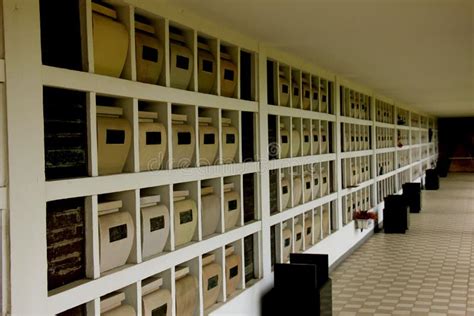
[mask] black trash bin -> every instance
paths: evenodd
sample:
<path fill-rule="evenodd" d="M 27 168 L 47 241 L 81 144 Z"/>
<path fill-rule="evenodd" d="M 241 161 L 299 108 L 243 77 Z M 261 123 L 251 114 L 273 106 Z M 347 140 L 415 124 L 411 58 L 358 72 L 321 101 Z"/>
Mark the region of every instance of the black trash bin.
<path fill-rule="evenodd" d="M 408 207 L 406 203 L 405 198 L 401 195 L 390 195 L 384 198 L 385 205 L 384 210 L 384 233 L 405 233 L 409 226 L 409 216 Z"/>
<path fill-rule="evenodd" d="M 402 185 L 403 191 L 403 196 L 405 199 L 407 205 L 408 205 L 410 213 L 419 213 L 421 210 L 421 184 L 419 183 L 413 183 L 409 182 L 411 183 L 406 183 Z"/>
<path fill-rule="evenodd" d="M 426 178 L 425 182 L 426 182 L 425 186 L 426 190 L 438 190 L 439 188 L 439 179 L 437 171 L 434 169 L 430 169 L 426 170 Z"/>
<path fill-rule="evenodd" d="M 331 280 L 328 276 L 328 256 L 316 254 L 290 254 L 290 264 L 275 264 L 274 269 L 274 287 L 262 297 L 261 308 L 261 315 L 265 316 L 284 315 L 332 315 L 332 285 Z"/>

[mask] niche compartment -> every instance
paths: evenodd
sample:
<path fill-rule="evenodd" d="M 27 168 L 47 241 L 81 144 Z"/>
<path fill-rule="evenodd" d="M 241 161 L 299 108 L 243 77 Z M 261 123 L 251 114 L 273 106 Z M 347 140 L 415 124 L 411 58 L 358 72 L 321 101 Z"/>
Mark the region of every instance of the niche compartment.
<path fill-rule="evenodd" d="M 225 230 L 227 231 L 237 226 L 240 226 L 241 207 L 240 186 L 240 180 L 238 176 L 230 178 L 232 182 L 224 183 L 224 216 Z M 226 178 L 225 182 L 228 181 Z"/>
<path fill-rule="evenodd" d="M 175 308 L 176 315 L 185 316 L 190 316 L 194 315 L 195 311 L 198 306 L 198 283 L 197 279 L 190 271 L 190 267 L 184 265 L 176 267 L 175 277 L 176 281 L 175 288 L 176 286 L 176 310 Z"/>
<path fill-rule="evenodd" d="M 159 277 L 151 277 L 142 281 L 142 310 L 143 316 L 171 316 L 172 312 L 172 299 L 170 290 L 166 288 L 162 288 L 163 284 L 163 278 Z"/>
<path fill-rule="evenodd" d="M 100 269 L 101 273 L 108 271 L 126 264 L 132 249 L 135 236 L 135 228 L 131 214 L 125 210 L 121 210 L 123 206 L 122 200 L 103 198 L 99 203 L 98 207 L 99 219 L 100 259 Z"/>
<path fill-rule="evenodd" d="M 290 150 L 290 137 L 288 129 L 286 127 L 286 121 L 283 121 L 283 118 L 280 123 L 280 140 L 279 144 L 280 152 L 280 158 L 288 158 Z"/>
<path fill-rule="evenodd" d="M 311 136 L 311 124 L 309 120 L 303 120 L 303 135 L 302 139 L 303 143 L 302 150 L 302 156 L 307 156 L 310 154 L 311 148 L 311 141 L 312 143 Z"/>
<path fill-rule="evenodd" d="M 310 110 L 311 108 L 311 92 L 309 75 L 303 72 L 302 77 L 302 108 L 305 110 Z"/>
<path fill-rule="evenodd" d="M 273 215 L 279 212 L 279 171 L 277 170 L 270 170 L 269 173 L 269 177 L 270 199 L 270 214 Z"/>
<path fill-rule="evenodd" d="M 290 199 L 291 194 L 290 189 L 290 184 L 289 177 L 288 173 L 282 172 L 280 172 L 280 187 L 281 189 L 279 190 L 280 196 L 281 201 L 280 210 L 281 211 L 285 210 L 288 206 Z"/>
<path fill-rule="evenodd" d="M 242 175 L 243 187 L 243 209 L 244 223 L 248 223 L 254 221 L 256 218 L 257 205 L 256 201 L 256 197 L 255 193 L 257 180 L 255 174 L 250 173 Z"/>
<path fill-rule="evenodd" d="M 173 153 L 172 151 L 173 159 L 173 168 L 186 168 L 194 165 L 195 157 L 196 137 L 195 130 L 193 126 L 192 119 L 189 115 L 185 114 L 177 113 L 173 113 L 172 116 L 172 143 Z M 181 107 L 177 108 L 181 110 Z M 182 110 L 183 112 L 186 110 Z"/>
<path fill-rule="evenodd" d="M 125 25 L 119 21 L 117 11 L 114 7 L 104 3 L 92 2 L 92 14 L 93 40 L 95 73 L 115 77 L 120 77 L 126 61 L 129 48 L 129 34 Z"/>
<path fill-rule="evenodd" d="M 43 108 L 45 140 L 45 174 L 47 180 L 51 180 L 76 177 L 84 177 L 88 175 L 87 120 L 85 93 L 68 90 L 45 87 L 43 89 Z"/>
<path fill-rule="evenodd" d="M 87 314 L 87 309 L 86 304 L 83 304 L 69 309 L 63 312 L 56 314 L 58 316 L 86 316 Z"/>
<path fill-rule="evenodd" d="M 304 213 L 304 231 L 305 249 L 307 249 L 313 245 L 313 218 L 312 213 L 311 211 Z"/>
<path fill-rule="evenodd" d="M 269 160 L 274 160 L 279 158 L 280 150 L 281 149 L 279 143 L 278 139 L 277 124 L 278 117 L 274 115 L 268 115 L 268 142 L 269 146 L 268 150 L 269 154 Z"/>
<path fill-rule="evenodd" d="M 164 62 L 164 46 L 162 41 L 158 38 L 156 29 L 148 19 L 139 15 L 135 15 L 135 38 L 136 60 L 136 65 L 137 81 L 153 84 L 157 84 L 162 73 Z"/>
<path fill-rule="evenodd" d="M 222 137 L 221 141 L 222 145 L 222 162 L 225 164 L 233 163 L 238 161 L 239 137 L 239 133 L 237 128 L 238 124 L 238 118 L 236 118 L 236 113 L 227 113 L 223 112 L 223 117 L 221 118 L 222 124 Z"/>
<path fill-rule="evenodd" d="M 312 123 L 312 154 L 314 155 L 318 155 L 320 152 L 320 140 L 321 142 L 320 134 L 320 121 L 316 120 L 313 120 Z"/>
<path fill-rule="evenodd" d="M 215 162 L 219 147 L 219 140 L 218 129 L 213 122 L 213 118 L 209 116 L 210 117 L 199 117 L 199 149 L 200 155 L 199 162 L 200 166 L 204 166 L 213 165 Z"/>
<path fill-rule="evenodd" d="M 202 220 L 202 234 L 203 238 L 210 236 L 218 232 L 219 224 L 221 221 L 221 202 L 219 193 L 220 191 L 220 179 L 213 179 L 206 182 L 202 184 L 201 189 L 201 198 Z"/>
<path fill-rule="evenodd" d="M 254 235 L 249 235 L 244 238 L 244 257 L 245 279 L 245 283 L 247 284 L 253 280 L 257 278 L 257 274 L 256 256 L 258 256 L 258 238 L 257 234 L 252 234 Z"/>
<path fill-rule="evenodd" d="M 174 204 L 174 221 L 175 243 L 175 247 L 181 246 L 190 242 L 195 239 L 197 230 L 198 220 L 198 212 L 196 202 L 190 198 L 190 192 L 187 190 L 182 190 L 180 191 L 176 190 L 173 192 Z"/>
<path fill-rule="evenodd" d="M 313 225 L 314 235 L 314 239 L 315 243 L 316 243 L 321 240 L 321 232 L 322 228 L 321 217 L 321 207 L 319 207 L 314 210 L 314 220 Z"/>
<path fill-rule="evenodd" d="M 255 66 L 256 58 L 254 53 L 248 52 L 240 49 L 240 98 L 244 100 L 255 101 L 256 99 L 255 70 L 256 72 Z"/>
<path fill-rule="evenodd" d="M 124 116 L 123 108 L 118 106 L 107 106 L 97 105 L 97 144 L 98 166 L 99 175 L 104 175 L 115 174 L 123 172 L 125 167 L 131 146 L 132 140 L 132 128 L 129 122 Z M 97 99 L 99 104 L 106 100 Z"/>
<path fill-rule="evenodd" d="M 290 98 L 290 81 L 289 83 L 290 72 L 289 67 L 284 65 L 279 65 L 279 74 L 278 78 L 279 82 L 278 85 L 278 89 L 279 105 L 283 106 L 288 107 L 290 106 L 289 102 Z"/>
<path fill-rule="evenodd" d="M 118 292 L 113 292 L 101 297 L 100 302 L 100 316 L 135 316 L 136 312 L 133 306 L 129 305 L 126 299 L 126 292 L 116 291 Z"/>
<path fill-rule="evenodd" d="M 205 36 L 198 35 L 198 92 L 210 94 L 208 93 L 216 94 L 217 82 L 217 64 L 215 55 L 217 48 L 217 41 L 214 39 L 210 39 L 203 37 Z"/>
<path fill-rule="evenodd" d="M 192 43 L 194 38 L 193 31 L 189 30 L 184 30 L 174 26 L 170 25 L 169 29 L 170 45 L 170 83 L 171 87 L 186 90 L 186 89 L 193 90 L 193 77 L 194 59 L 192 47 Z"/>
<path fill-rule="evenodd" d="M 292 249 L 293 235 L 292 237 L 291 221 L 287 221 L 287 222 L 282 223 L 282 241 L 281 239 L 282 245 L 282 261 L 283 263 L 288 262 L 290 253 L 291 253 Z"/>
<path fill-rule="evenodd" d="M 242 158 L 243 162 L 251 162 L 256 161 L 256 152 L 255 145 L 256 131 L 255 116 L 253 112 L 241 112 L 241 120 L 242 142 Z"/>
<path fill-rule="evenodd" d="M 48 291 L 85 278 L 85 267 L 86 263 L 85 254 L 85 245 L 86 241 L 85 234 L 85 221 L 84 198 L 69 199 L 47 202 L 47 214 L 46 218 L 47 226 L 47 248 L 48 270 Z"/>
<path fill-rule="evenodd" d="M 291 73 L 291 98 L 292 108 L 301 108 L 301 72 L 298 70 L 293 70 L 292 68 Z"/>
<path fill-rule="evenodd" d="M 319 101 L 320 103 L 319 96 L 320 96 L 319 91 L 319 78 L 315 76 L 312 76 L 311 79 L 311 95 L 312 93 L 311 103 L 312 111 L 319 112 Z"/>
<path fill-rule="evenodd" d="M 202 256 L 202 283 L 203 303 L 203 307 L 205 310 L 209 308 L 214 305 L 217 301 L 221 293 L 222 281 L 222 267 L 216 261 L 216 254 L 207 254 Z"/>
<path fill-rule="evenodd" d="M 294 251 L 292 251 L 297 253 L 302 251 L 303 245 L 303 226 L 301 222 L 302 217 L 298 217 L 294 218 Z"/>
<path fill-rule="evenodd" d="M 58 1 L 40 0 L 41 38 L 41 49 L 42 63 L 45 65 L 82 71 L 83 70 L 82 59 L 81 34 L 80 7 L 80 1 Z"/>
<path fill-rule="evenodd" d="M 239 76 L 237 64 L 238 64 L 238 58 L 239 50 L 237 47 L 233 47 L 221 45 L 220 50 L 220 70 L 221 96 L 228 97 L 237 97 L 238 93 L 237 86 Z"/>
<path fill-rule="evenodd" d="M 165 125 L 158 121 L 158 112 L 139 111 L 139 143 L 140 171 L 158 170 L 162 167 L 162 163 L 167 153 L 167 134 Z"/>
<path fill-rule="evenodd" d="M 241 256 L 235 252 L 234 246 L 226 246 L 225 253 L 225 259 L 226 287 L 226 291 L 227 297 L 232 296 L 237 290 L 240 286 L 242 269 Z"/>
<path fill-rule="evenodd" d="M 144 258 L 161 253 L 164 249 L 167 242 L 170 230 L 170 217 L 168 208 L 165 204 L 161 203 L 161 195 L 144 195 L 140 198 L 141 210 L 142 245 L 142 253 Z"/>
<path fill-rule="evenodd" d="M 293 175 L 293 207 L 297 206 L 297 205 L 301 204 L 303 196 L 303 184 L 302 177 L 299 171 L 294 170 Z"/>

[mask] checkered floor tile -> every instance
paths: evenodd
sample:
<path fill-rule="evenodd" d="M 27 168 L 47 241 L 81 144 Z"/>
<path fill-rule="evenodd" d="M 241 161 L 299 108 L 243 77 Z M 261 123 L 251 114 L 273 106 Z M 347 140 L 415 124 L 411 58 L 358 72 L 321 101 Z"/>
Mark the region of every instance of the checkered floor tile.
<path fill-rule="evenodd" d="M 422 211 L 418 214 L 411 214 L 411 225 L 406 234 L 376 234 L 350 256 L 332 273 L 333 283 L 333 313 L 337 315 L 474 315 L 474 263 L 474 231 L 474 174 L 451 174 L 446 178 L 441 178 L 440 191 L 423 191 Z"/>

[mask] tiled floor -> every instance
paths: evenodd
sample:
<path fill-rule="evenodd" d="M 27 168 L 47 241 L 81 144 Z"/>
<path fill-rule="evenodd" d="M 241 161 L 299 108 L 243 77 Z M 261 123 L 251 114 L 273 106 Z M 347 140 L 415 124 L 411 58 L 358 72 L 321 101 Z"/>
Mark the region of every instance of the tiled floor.
<path fill-rule="evenodd" d="M 451 174 L 446 178 L 441 179 L 440 191 L 423 191 L 422 212 L 418 214 L 411 214 L 411 225 L 406 234 L 376 234 L 357 250 L 332 273 L 333 283 L 333 310 L 335 315 L 474 315 L 474 174 Z"/>

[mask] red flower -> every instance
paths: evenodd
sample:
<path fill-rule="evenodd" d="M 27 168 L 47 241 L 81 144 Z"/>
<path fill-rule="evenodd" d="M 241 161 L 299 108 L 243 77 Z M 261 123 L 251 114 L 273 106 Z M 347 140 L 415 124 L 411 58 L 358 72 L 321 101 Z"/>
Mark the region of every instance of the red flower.
<path fill-rule="evenodd" d="M 377 218 L 377 213 L 375 212 L 370 212 L 366 210 L 362 210 L 358 209 L 354 212 L 353 217 L 355 219 L 360 219 L 367 220 L 372 219 L 376 220 Z"/>

